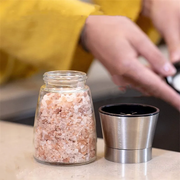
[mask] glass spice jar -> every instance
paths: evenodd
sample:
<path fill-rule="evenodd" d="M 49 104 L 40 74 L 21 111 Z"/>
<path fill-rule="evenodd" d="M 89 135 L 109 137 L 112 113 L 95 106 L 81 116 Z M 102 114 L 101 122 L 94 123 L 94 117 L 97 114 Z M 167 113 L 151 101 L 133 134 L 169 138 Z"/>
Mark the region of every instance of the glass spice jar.
<path fill-rule="evenodd" d="M 87 77 L 85 73 L 76 71 L 51 71 L 44 74 L 44 79 L 45 85 L 42 86 L 40 90 L 35 119 L 34 128 L 34 156 L 37 161 L 46 163 L 57 164 L 65 164 L 69 165 L 76 164 L 84 164 L 92 162 L 96 159 L 96 127 L 93 107 L 92 100 L 89 87 L 85 84 Z"/>

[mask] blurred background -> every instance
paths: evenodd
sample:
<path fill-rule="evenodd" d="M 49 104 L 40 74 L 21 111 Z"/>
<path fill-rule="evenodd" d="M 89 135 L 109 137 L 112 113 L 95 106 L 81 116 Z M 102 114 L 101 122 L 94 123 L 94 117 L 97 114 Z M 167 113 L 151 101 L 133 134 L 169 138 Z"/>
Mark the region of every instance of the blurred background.
<path fill-rule="evenodd" d="M 96 60 L 94 60 L 88 72 L 88 76 L 87 85 L 90 87 L 93 99 L 94 105 L 95 114 L 97 123 L 97 133 L 98 137 L 102 137 L 101 127 L 99 117 L 98 111 L 99 107 L 106 104 L 121 103 L 140 103 L 152 105 L 156 106 L 160 109 L 160 113 L 154 139 L 153 147 L 176 151 L 180 152 L 180 113 L 174 108 L 170 105 L 163 101 L 152 97 L 145 97 L 140 93 L 134 90 L 129 89 L 125 92 L 121 92 L 116 85 L 112 82 L 110 77 L 108 73 L 100 63 Z M 44 83 L 42 79 L 43 73 L 40 73 L 30 78 L 14 81 L 0 87 L 0 119 L 3 120 L 12 122 L 25 124 L 33 126 L 34 122 L 34 118 L 37 100 L 40 87 Z M 168 54 L 166 46 L 161 44 L 159 47 L 163 54 L 168 57 Z M 140 58 L 139 60 L 143 63 L 145 63 L 144 59 Z"/>

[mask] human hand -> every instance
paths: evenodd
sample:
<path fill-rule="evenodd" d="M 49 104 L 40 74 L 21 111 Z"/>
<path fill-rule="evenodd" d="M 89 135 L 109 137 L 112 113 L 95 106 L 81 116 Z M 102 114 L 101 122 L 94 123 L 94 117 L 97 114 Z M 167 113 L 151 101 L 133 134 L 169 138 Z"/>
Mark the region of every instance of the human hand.
<path fill-rule="evenodd" d="M 147 59 L 151 66 L 153 70 L 161 75 L 166 76 L 171 75 L 175 73 L 175 69 L 173 67 L 165 58 L 156 47 L 140 29 L 132 22 L 128 18 L 120 16 L 89 16 L 86 21 L 84 32 L 82 37 L 84 43 L 87 48 L 106 68 L 110 73 L 118 86 L 124 83 L 129 84 L 140 91 L 160 98 L 172 104 L 172 105 L 180 110 L 180 96 L 171 88 L 155 73 L 151 70 L 141 64 L 138 60 L 138 56 L 141 55 Z"/>
<path fill-rule="evenodd" d="M 164 38 L 168 46 L 171 61 L 174 62 L 180 61 L 180 0 L 143 0 L 143 5 L 142 14 L 150 18 L 152 21 L 154 25 Z"/>

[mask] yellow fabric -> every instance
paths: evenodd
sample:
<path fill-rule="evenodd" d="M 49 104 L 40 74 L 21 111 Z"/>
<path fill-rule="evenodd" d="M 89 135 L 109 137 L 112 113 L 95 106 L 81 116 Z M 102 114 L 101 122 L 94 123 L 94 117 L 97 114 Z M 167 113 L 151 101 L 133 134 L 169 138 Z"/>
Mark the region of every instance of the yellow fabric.
<path fill-rule="evenodd" d="M 26 63 L 22 61 L 20 61 L 12 57 L 6 53 L 2 51 L 0 51 L 0 63 L 1 61 L 0 68 L 0 84 L 2 84 L 8 81 L 11 76 L 11 79 L 16 79 L 24 77 L 27 77 L 37 72 L 37 68 Z"/>
<path fill-rule="evenodd" d="M 93 0 L 93 2 L 101 6 L 102 11 L 106 14 L 109 15 L 118 15 L 125 16 L 129 18 L 133 21 L 135 21 L 140 13 L 141 11 L 141 6 L 142 0 Z"/>
<path fill-rule="evenodd" d="M 9 66 L 4 66 L 4 61 L 11 61 L 17 59 L 23 63 L 19 64 L 13 63 L 11 69 L 16 69 L 20 65 L 23 69 L 24 64 L 38 68 L 42 68 L 47 70 L 58 69 L 73 69 L 73 55 L 75 58 L 75 54 L 81 31 L 87 17 L 91 14 L 101 14 L 98 6 L 92 5 L 74 0 L 0 0 L 0 49 L 10 56 L 5 58 L 1 57 L 0 60 L 0 65 L 3 66 L 0 75 L 0 81 L 1 83 L 10 78 L 15 76 L 15 73 L 25 75 L 20 71 L 9 73 Z M 91 59 L 88 53 L 83 52 L 84 61 Z M 88 61 L 86 66 L 84 62 L 84 69 L 88 69 L 89 63 Z M 24 71 L 28 73 L 27 68 L 24 66 Z M 81 66 L 77 59 L 76 63 Z"/>
<path fill-rule="evenodd" d="M 147 34 L 152 41 L 152 42 L 157 43 L 160 41 L 161 37 L 160 35 L 154 27 L 150 19 L 146 17 L 142 16 L 139 16 L 139 17 L 136 22 L 138 26 L 140 26 L 143 31 Z"/>
<path fill-rule="evenodd" d="M 87 71 L 92 59 L 92 55 L 84 51 L 78 44 L 80 34 L 87 17 L 92 14 L 102 14 L 100 7 L 104 14 L 113 15 L 121 15 L 129 17 L 134 21 L 138 20 L 141 9 L 141 0 L 94 0 L 94 2 L 100 6 L 84 3 L 77 0 L 0 0 L 0 84 L 10 79 L 28 75 L 40 69 L 48 70 L 63 69 L 72 69 L 76 70 Z"/>

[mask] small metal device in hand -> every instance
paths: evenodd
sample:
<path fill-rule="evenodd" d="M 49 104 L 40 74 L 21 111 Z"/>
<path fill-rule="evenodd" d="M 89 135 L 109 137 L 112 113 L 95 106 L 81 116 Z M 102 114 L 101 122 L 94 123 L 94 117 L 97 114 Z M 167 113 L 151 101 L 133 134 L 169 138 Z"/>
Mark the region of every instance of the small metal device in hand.
<path fill-rule="evenodd" d="M 180 94 L 180 62 L 176 63 L 175 62 L 174 67 L 175 67 L 177 71 L 175 75 L 166 77 L 166 81 L 174 90 Z"/>

